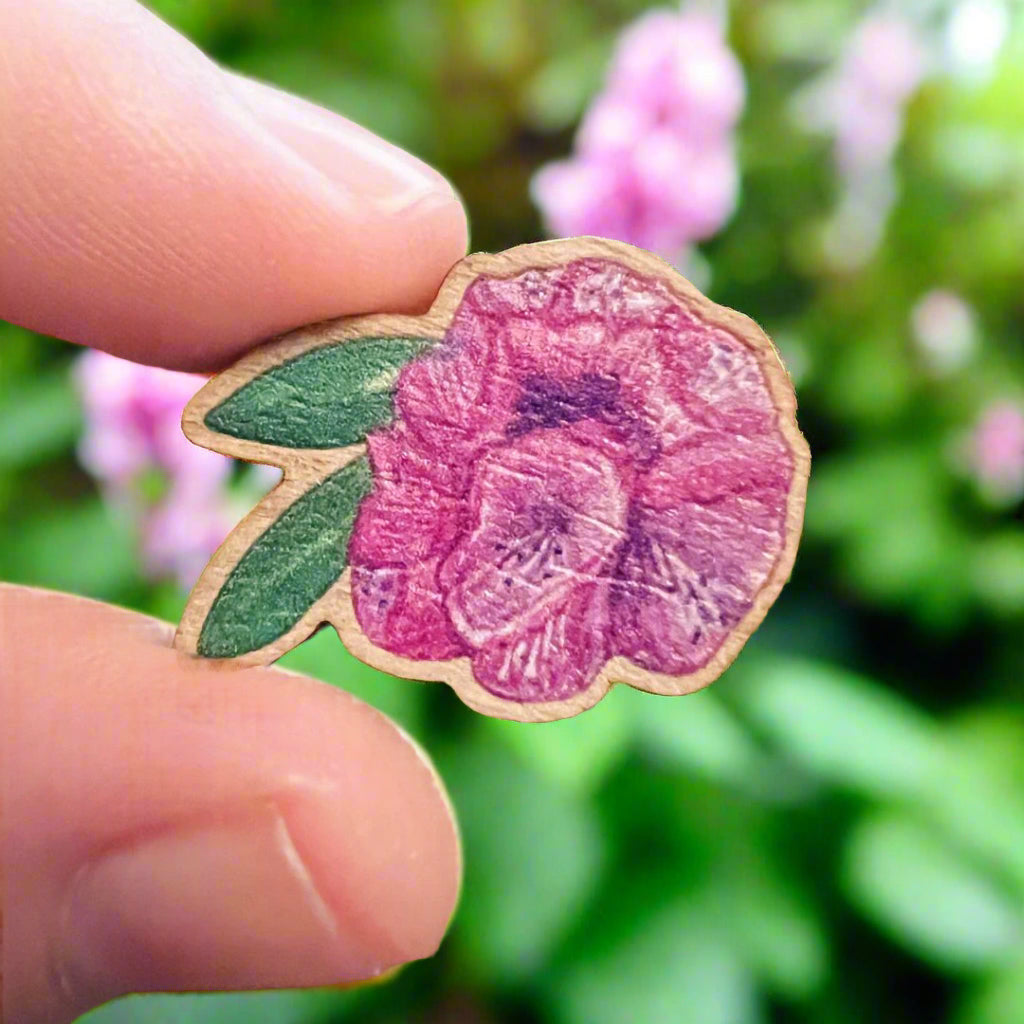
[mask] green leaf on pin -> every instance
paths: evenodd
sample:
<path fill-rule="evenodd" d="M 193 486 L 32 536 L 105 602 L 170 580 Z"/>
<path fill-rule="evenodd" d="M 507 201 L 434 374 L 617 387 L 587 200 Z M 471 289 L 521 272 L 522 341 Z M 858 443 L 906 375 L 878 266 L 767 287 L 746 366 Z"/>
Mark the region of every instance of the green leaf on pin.
<path fill-rule="evenodd" d="M 359 504 L 371 490 L 372 476 L 368 459 L 363 455 L 335 472 L 294 501 L 249 548 L 228 575 L 203 622 L 197 646 L 200 657 L 227 658 L 258 650 L 287 633 L 340 577 L 348 562 L 348 545 Z"/>
<path fill-rule="evenodd" d="M 367 337 L 319 347 L 269 369 L 242 385 L 205 415 L 204 423 L 208 429 L 237 438 L 290 448 L 334 448 L 359 443 L 371 431 L 392 422 L 394 390 L 400 371 L 409 361 L 436 343 L 429 338 Z"/>

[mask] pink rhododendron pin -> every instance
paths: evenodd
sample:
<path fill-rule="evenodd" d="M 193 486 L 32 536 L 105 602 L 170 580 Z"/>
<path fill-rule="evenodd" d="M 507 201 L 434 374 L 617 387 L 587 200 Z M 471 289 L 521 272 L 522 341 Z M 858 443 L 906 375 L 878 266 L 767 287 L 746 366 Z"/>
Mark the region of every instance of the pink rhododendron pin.
<path fill-rule="evenodd" d="M 213 450 L 283 468 L 283 481 L 232 534 L 200 579 L 183 618 L 177 645 L 196 656 L 270 662 L 328 621 L 355 656 L 391 674 L 448 682 L 469 705 L 487 714 L 523 720 L 550 720 L 574 714 L 596 703 L 616 681 L 661 695 L 690 693 L 721 675 L 761 620 L 790 573 L 801 529 L 809 454 L 796 423 L 794 389 L 771 342 L 751 319 L 711 303 L 661 259 L 622 243 L 584 238 L 522 246 L 499 255 L 472 255 L 452 269 L 429 313 L 419 317 L 375 315 L 302 329 L 256 352 L 206 385 L 187 407 L 183 424 L 190 439 Z"/>

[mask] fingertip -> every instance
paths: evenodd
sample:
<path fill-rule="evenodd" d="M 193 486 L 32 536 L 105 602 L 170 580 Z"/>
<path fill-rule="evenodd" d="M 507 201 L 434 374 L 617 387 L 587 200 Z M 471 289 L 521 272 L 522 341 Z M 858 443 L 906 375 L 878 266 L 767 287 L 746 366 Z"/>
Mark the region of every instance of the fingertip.
<path fill-rule="evenodd" d="M 9 5 L 0 13 L 0 30 L 20 43 L 6 54 L 7 75 L 0 78 L 0 156 L 6 172 L 0 180 L 0 315 L 33 329 L 99 347 L 126 358 L 183 369 L 209 369 L 223 365 L 262 339 L 313 321 L 354 313 L 426 309 L 446 271 L 466 250 L 466 214 L 446 181 L 427 166 L 348 121 L 275 90 L 229 76 L 154 16 L 129 0 L 51 0 L 45 5 Z"/>
<path fill-rule="evenodd" d="M 65 595 L 0 586 L 0 621 L 9 671 L 0 676 L 11 739 L 4 751 L 5 997 L 8 1019 L 24 1022 L 67 1020 L 100 1002 L 129 991 L 233 989 L 337 984 L 360 980 L 433 952 L 441 941 L 458 899 L 461 871 L 458 836 L 443 786 L 421 751 L 383 715 L 345 693 L 278 669 L 219 669 L 172 651 L 166 627 L 132 613 Z M 59 625 L 61 643 L 42 642 Z"/>

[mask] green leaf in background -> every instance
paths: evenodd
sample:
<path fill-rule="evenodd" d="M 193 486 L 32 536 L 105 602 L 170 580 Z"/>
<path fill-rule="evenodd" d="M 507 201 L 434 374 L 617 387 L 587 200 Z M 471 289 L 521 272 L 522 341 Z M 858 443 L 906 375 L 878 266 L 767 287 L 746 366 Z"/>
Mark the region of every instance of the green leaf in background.
<path fill-rule="evenodd" d="M 741 956 L 766 985 L 784 998 L 795 1000 L 806 998 L 820 989 L 827 976 L 829 961 L 827 937 L 820 922 L 797 883 L 780 875 L 755 846 L 742 865 L 733 865 L 722 898 L 727 911 L 729 932 Z"/>
<path fill-rule="evenodd" d="M 970 580 L 963 566 L 970 552 L 951 512 L 949 471 L 935 445 L 902 444 L 865 448 L 834 457 L 815 470 L 809 485 L 806 526 L 808 535 L 839 543 L 844 573 L 869 600 L 907 606 L 924 622 L 946 627 L 960 616 L 970 595 Z"/>
<path fill-rule="evenodd" d="M 395 338 L 362 338 L 315 348 L 268 370 L 244 384 L 205 415 L 207 428 L 234 437 L 292 448 L 333 448 L 359 443 L 371 430 L 392 421 L 394 388 L 400 372 L 406 363 L 434 343 L 427 339 Z"/>
<path fill-rule="evenodd" d="M 511 754 L 482 739 L 462 746 L 439 760 L 463 830 L 466 876 L 454 940 L 463 963 L 475 974 L 519 982 L 537 970 L 581 910 L 596 881 L 604 856 L 604 840 L 596 815 L 587 801 L 553 785 L 515 760 Z"/>
<path fill-rule="evenodd" d="M 551 985 L 559 1021 L 569 1024 L 751 1024 L 762 1021 L 753 979 L 735 950 L 724 937 L 716 909 L 687 894 L 649 916 L 633 921 L 631 928 L 602 950 L 594 951 Z"/>
<path fill-rule="evenodd" d="M 849 838 L 841 878 L 851 900 L 899 942 L 944 969 L 974 969 L 998 966 L 1024 954 L 1024 905 L 932 831 L 911 818 L 891 812 L 878 812 L 860 823 Z"/>
<path fill-rule="evenodd" d="M 348 542 L 360 501 L 370 492 L 372 476 L 368 461 L 364 455 L 343 467 L 302 495 L 256 540 L 231 571 L 217 595 L 202 625 L 197 650 L 202 657 L 233 657 L 262 648 L 287 632 L 338 579 L 347 565 Z"/>
<path fill-rule="evenodd" d="M 242 1024 L 317 1024 L 328 1019 L 327 1013 L 338 1000 L 337 994 L 320 991 L 280 991 L 220 994 L 146 995 L 123 998 L 94 1010 L 81 1018 L 81 1024 Z"/>
<path fill-rule="evenodd" d="M 870 680 L 827 663 L 772 656 L 745 662 L 742 676 L 733 675 L 735 702 L 782 750 L 819 778 L 881 798 L 910 797 L 924 793 L 943 765 L 939 728 L 923 713 Z"/>
<path fill-rule="evenodd" d="M 1007 970 L 990 975 L 976 985 L 964 1001 L 953 1019 L 956 1024 L 1007 1024 L 1024 1020 L 1024 961 Z"/>
<path fill-rule="evenodd" d="M 506 74 L 529 64 L 536 41 L 523 14 L 525 5 L 523 0 L 476 0 L 471 4 L 466 5 L 460 27 L 468 55 L 475 63 L 493 73 Z"/>
<path fill-rule="evenodd" d="M 537 69 L 526 83 L 523 92 L 524 116 L 536 129 L 551 132 L 568 128 L 582 114 L 589 99 L 599 86 L 605 72 L 612 47 L 612 40 L 607 37 L 597 40 L 591 40 L 560 52 Z"/>
<path fill-rule="evenodd" d="M 1016 530 L 995 534 L 987 538 L 976 546 L 969 569 L 970 578 L 980 599 L 995 612 L 1002 616 L 1019 616 L 1024 610 L 1024 531 Z"/>
<path fill-rule="evenodd" d="M 1016 886 L 1018 898 L 1024 908 L 1024 729 L 1018 715 L 1007 709 L 999 713 L 992 711 L 976 714 L 951 723 L 943 728 L 946 751 L 945 767 L 936 777 L 932 786 L 922 796 L 920 810 L 960 846 L 997 871 L 1004 878 Z"/>
<path fill-rule="evenodd" d="M 0 471 L 27 466 L 70 450 L 81 431 L 82 417 L 79 403 L 68 374 L 62 371 L 21 384 L 14 393 L 0 395 L 3 414 L 0 418 Z"/>
<path fill-rule="evenodd" d="M 42 510 L 29 521 L 19 525 L 13 542 L 0 549 L 0 566 L 3 578 L 10 582 L 42 586 L 100 599 L 113 600 L 123 599 L 125 592 L 138 582 L 135 535 L 130 523 L 125 522 L 97 498 L 93 497 L 76 505 L 65 505 Z"/>
<path fill-rule="evenodd" d="M 638 748 L 658 762 L 690 772 L 695 771 L 711 779 L 732 784 L 749 784 L 764 765 L 764 756 L 747 730 L 715 693 L 705 689 L 681 699 L 652 697 L 645 694 L 635 694 L 640 699 L 633 702 Z"/>
<path fill-rule="evenodd" d="M 632 738 L 632 713 L 636 703 L 630 697 L 648 697 L 621 686 L 613 689 L 605 699 L 585 713 L 570 718 L 541 725 L 491 719 L 484 724 L 484 729 L 516 752 L 527 765 L 556 784 L 580 793 L 587 793 L 596 788 L 624 756 Z"/>
<path fill-rule="evenodd" d="M 973 707 L 959 714 L 944 726 L 953 757 L 968 759 L 981 771 L 1024 794 L 1024 707 L 994 703 Z"/>

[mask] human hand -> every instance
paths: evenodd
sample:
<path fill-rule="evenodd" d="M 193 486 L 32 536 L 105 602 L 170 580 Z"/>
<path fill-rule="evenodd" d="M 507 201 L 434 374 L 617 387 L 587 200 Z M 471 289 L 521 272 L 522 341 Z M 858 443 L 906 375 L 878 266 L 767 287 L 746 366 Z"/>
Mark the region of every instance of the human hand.
<path fill-rule="evenodd" d="M 460 878 L 458 838 L 442 785 L 424 757 L 392 723 L 350 696 L 277 669 L 222 672 L 174 653 L 171 628 L 133 613 L 66 595 L 0 586 L 0 795 L 4 1020 L 59 1024 L 125 992 L 301 986 L 353 981 L 434 951 L 453 911 Z M 0 6 L 0 317 L 145 363 L 198 371 L 220 367 L 262 338 L 319 319 L 355 312 L 423 310 L 467 242 L 464 210 L 437 173 L 339 117 L 262 85 L 225 73 L 132 0 L 11 0 Z"/>

